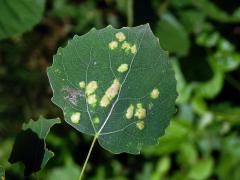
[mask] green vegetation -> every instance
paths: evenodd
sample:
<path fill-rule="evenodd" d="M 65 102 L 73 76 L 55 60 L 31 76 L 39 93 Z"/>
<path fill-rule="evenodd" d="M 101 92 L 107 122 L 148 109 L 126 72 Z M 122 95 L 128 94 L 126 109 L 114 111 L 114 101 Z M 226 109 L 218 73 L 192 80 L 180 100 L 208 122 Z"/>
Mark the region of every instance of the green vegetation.
<path fill-rule="evenodd" d="M 89 121 L 82 112 L 73 111 L 69 105 L 64 104 L 64 98 L 74 100 L 65 94 L 73 89 L 63 88 L 54 74 L 61 76 L 61 70 L 67 70 L 67 79 L 73 87 L 84 88 L 89 100 L 75 106 L 78 107 L 89 104 L 89 108 L 108 109 L 108 102 L 113 103 L 115 96 L 106 101 L 102 100 L 107 93 L 107 89 L 112 86 L 118 86 L 118 82 L 114 80 L 107 70 L 102 71 L 105 75 L 101 82 L 93 77 L 103 78 L 100 74 L 100 69 L 110 65 L 100 65 L 98 70 L 93 71 L 93 66 L 89 66 L 92 72 L 90 81 L 78 79 L 86 69 L 84 62 L 76 61 L 80 56 L 72 52 L 76 48 L 83 48 L 82 43 L 86 45 L 84 51 L 89 60 L 89 53 L 94 48 L 93 55 L 100 50 L 102 60 L 109 56 L 104 49 L 96 49 L 105 43 L 111 52 L 126 53 L 123 59 L 124 63 L 114 62 L 113 67 L 121 81 L 121 76 L 129 72 L 130 68 L 127 62 L 128 55 L 132 56 L 138 51 L 137 38 L 131 37 L 129 41 L 121 41 L 125 38 L 120 34 L 116 40 L 117 46 L 113 38 L 118 31 L 109 27 L 120 28 L 126 26 L 137 26 L 130 29 L 128 33 L 141 32 L 141 24 L 149 23 L 154 35 L 158 37 L 162 49 L 169 52 L 169 59 L 164 54 L 160 59 L 163 64 L 159 63 L 160 68 L 154 64 L 153 71 L 143 68 L 142 73 L 147 74 L 139 80 L 136 72 L 132 81 L 126 81 L 127 85 L 133 89 L 125 90 L 126 98 L 140 97 L 141 93 L 150 92 L 148 98 L 142 102 L 126 102 L 116 110 L 118 123 L 102 129 L 106 132 L 117 130 L 123 125 L 121 120 L 131 121 L 132 116 L 131 109 L 139 110 L 133 118 L 139 118 L 139 124 L 134 127 L 137 133 L 148 128 L 146 121 L 143 121 L 145 104 L 164 97 L 164 103 L 157 104 L 159 116 L 150 118 L 155 124 L 162 119 L 168 121 L 174 111 L 175 113 L 165 131 L 165 135 L 159 138 L 159 144 L 152 146 L 143 146 L 143 144 L 155 144 L 150 142 L 152 133 L 156 133 L 154 138 L 160 137 L 168 123 L 163 124 L 158 131 L 152 131 L 144 137 L 146 141 L 142 142 L 139 134 L 135 134 L 141 141 L 134 141 L 120 134 L 118 138 L 125 140 L 121 143 L 127 147 L 119 146 L 117 137 L 110 137 L 105 145 L 99 144 L 110 151 L 103 150 L 97 142 L 93 149 L 84 173 L 85 179 L 96 180 L 123 180 L 134 179 L 138 180 L 183 179 L 229 179 L 238 180 L 240 176 L 240 70 L 240 46 L 239 42 L 240 36 L 239 24 L 240 20 L 240 5 L 239 1 L 193 0 L 153 0 L 149 1 L 125 0 L 45 0 L 17 0 L 0 0 L 0 179 L 24 179 L 24 175 L 30 175 L 30 179 L 45 179 L 49 180 L 60 179 L 78 179 L 93 138 L 78 131 L 98 137 L 91 128 Z M 141 68 L 151 66 L 157 54 L 164 52 L 160 49 L 151 49 L 154 39 L 150 32 L 144 42 L 150 45 L 140 51 Z M 167 62 L 171 63 L 176 78 L 178 95 L 175 109 L 173 109 L 173 102 L 176 96 L 174 89 L 175 82 Z M 165 90 L 154 86 L 154 79 L 166 81 Z M 100 112 L 91 121 L 97 125 L 105 121 Z M 39 153 L 36 160 L 38 166 L 31 166 L 32 161 L 27 159 L 34 152 Z M 99 32 L 105 32 L 106 42 L 94 38 Z M 79 64 L 81 69 L 69 64 L 62 65 L 69 59 Z M 141 150 L 141 155 L 134 155 L 122 153 L 117 155 L 109 152 L 125 152 L 136 154 Z M 29 151 L 28 145 L 35 147 L 38 151 Z M 139 88 L 138 83 L 146 83 L 145 88 Z M 93 47 L 87 45 L 87 40 L 95 43 Z M 60 124 L 57 117 L 68 122 Z M 81 37 L 87 37 L 86 41 L 80 41 Z M 91 87 L 87 92 L 87 87 L 91 81 Z M 27 121 L 31 119 L 39 119 L 38 121 Z M 22 161 L 23 163 L 8 163 Z M 51 124 L 41 123 L 45 121 Z M 134 145 L 128 146 L 128 142 Z M 119 55 L 114 56 L 120 59 Z M 82 124 L 78 121 L 87 123 Z"/>

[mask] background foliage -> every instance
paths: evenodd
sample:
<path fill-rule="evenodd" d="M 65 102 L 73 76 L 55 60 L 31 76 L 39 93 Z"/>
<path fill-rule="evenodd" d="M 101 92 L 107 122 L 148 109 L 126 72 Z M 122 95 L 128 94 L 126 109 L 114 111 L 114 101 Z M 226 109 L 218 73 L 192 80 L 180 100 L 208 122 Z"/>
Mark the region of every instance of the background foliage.
<path fill-rule="evenodd" d="M 155 34 L 159 37 L 162 47 L 170 53 L 171 61 L 175 71 L 178 84 L 177 112 L 166 131 L 166 135 L 160 139 L 159 145 L 144 149 L 141 155 L 136 156 L 125 154 L 113 155 L 96 145 L 87 170 L 88 179 L 111 179 L 117 180 L 134 179 L 138 180 L 181 179 L 239 179 L 240 175 L 240 125 L 240 67 L 240 55 L 239 51 L 240 45 L 240 2 L 232 0 L 228 1 L 220 0 L 156 0 L 146 1 L 134 1 L 133 12 L 134 25 L 143 24 L 149 22 Z M 36 25 L 30 30 L 24 28 L 25 24 L 19 24 L 13 31 L 9 31 L 8 36 L 0 36 L 0 165 L 6 169 L 6 179 L 23 179 L 23 166 L 18 164 L 11 166 L 8 161 L 16 134 L 21 130 L 21 124 L 31 118 L 37 119 L 40 114 L 46 117 L 62 117 L 61 111 L 50 102 L 51 92 L 47 78 L 46 69 L 52 62 L 52 57 L 59 46 L 64 46 L 69 38 L 76 34 L 84 34 L 93 27 L 102 28 L 109 24 L 115 27 L 127 26 L 128 0 L 61 0 L 55 1 L 47 0 L 42 18 L 38 24 L 38 19 L 27 27 Z M 88 136 L 82 135 L 66 124 L 61 124 L 53 127 L 47 138 L 47 147 L 55 152 L 55 156 L 41 172 L 32 176 L 31 179 L 77 179 L 91 140 Z M 11 17 L 4 15 L 5 19 L 0 18 L 0 33 L 2 25 L 2 20 L 8 21 L 11 28 Z M 39 19 L 39 13 L 31 11 Z M 21 17 L 15 13 L 14 18 Z M 32 10 L 40 10 L 40 8 L 32 8 Z M 1 4 L 6 0 L 0 0 Z M 28 11 L 20 13 L 24 15 Z"/>

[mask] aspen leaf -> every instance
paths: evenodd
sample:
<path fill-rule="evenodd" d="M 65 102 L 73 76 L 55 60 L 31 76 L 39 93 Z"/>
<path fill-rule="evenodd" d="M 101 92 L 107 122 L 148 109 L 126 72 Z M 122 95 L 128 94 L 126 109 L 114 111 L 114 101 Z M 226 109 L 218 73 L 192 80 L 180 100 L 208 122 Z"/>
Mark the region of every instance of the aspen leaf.
<path fill-rule="evenodd" d="M 171 117 L 175 113 L 176 83 L 173 71 L 169 61 L 168 55 L 160 46 L 159 41 L 152 32 L 149 25 L 147 24 L 135 27 L 125 27 L 120 29 L 116 29 L 111 26 L 99 30 L 93 29 L 86 34 L 81 36 L 75 35 L 64 48 L 59 48 L 54 58 L 52 66 L 48 68 L 48 75 L 53 92 L 53 96 L 52 101 L 62 109 L 66 122 L 79 131 L 86 134 L 96 136 L 99 143 L 102 147 L 114 153 L 120 153 L 125 152 L 133 154 L 139 154 L 142 146 L 156 144 L 160 136 L 164 134 L 165 129 L 168 125 Z"/>

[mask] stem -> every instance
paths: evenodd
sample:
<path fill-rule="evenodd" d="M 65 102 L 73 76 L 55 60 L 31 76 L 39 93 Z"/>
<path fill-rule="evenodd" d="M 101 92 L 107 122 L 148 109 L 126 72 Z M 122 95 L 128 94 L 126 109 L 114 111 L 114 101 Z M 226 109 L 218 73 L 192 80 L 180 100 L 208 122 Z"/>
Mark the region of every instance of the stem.
<path fill-rule="evenodd" d="M 94 138 L 91 145 L 86 158 L 82 169 L 81 172 L 80 177 L 79 175 L 79 180 L 82 180 L 83 176 L 85 170 L 90 156 L 93 149 L 95 143 L 98 137 L 98 132 L 94 137 Z"/>
<path fill-rule="evenodd" d="M 128 26 L 132 26 L 133 24 L 133 0 L 128 0 L 127 3 L 128 3 L 127 6 L 127 22 Z"/>

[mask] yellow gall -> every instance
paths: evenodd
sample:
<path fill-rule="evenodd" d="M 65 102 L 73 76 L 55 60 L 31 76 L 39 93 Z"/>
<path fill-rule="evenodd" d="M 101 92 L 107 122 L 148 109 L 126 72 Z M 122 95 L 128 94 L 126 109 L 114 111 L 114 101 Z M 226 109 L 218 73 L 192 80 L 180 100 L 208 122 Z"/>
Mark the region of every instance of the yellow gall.
<path fill-rule="evenodd" d="M 126 117 L 127 119 L 131 119 L 133 117 L 134 111 L 134 106 L 131 104 L 128 108 L 126 113 Z"/>
<path fill-rule="evenodd" d="M 79 82 L 79 87 L 82 89 L 86 88 L 85 87 L 85 83 L 86 82 L 83 81 Z"/>
<path fill-rule="evenodd" d="M 89 82 L 86 88 L 86 94 L 89 95 L 93 93 L 94 93 L 98 86 L 96 81 L 92 81 L 90 82 Z"/>
<path fill-rule="evenodd" d="M 125 40 L 126 38 L 125 34 L 121 32 L 119 32 L 115 34 L 115 37 L 121 42 Z"/>
<path fill-rule="evenodd" d="M 144 121 L 140 121 L 136 123 L 136 127 L 140 130 L 143 130 L 145 126 L 144 125 Z"/>
<path fill-rule="evenodd" d="M 81 114 L 78 112 L 76 112 L 72 114 L 71 117 L 71 122 L 75 124 L 79 123 Z"/>
<path fill-rule="evenodd" d="M 95 105 L 97 101 L 96 96 L 95 94 L 88 96 L 87 99 L 87 103 L 90 105 Z"/>
<path fill-rule="evenodd" d="M 139 119 L 144 119 L 146 116 L 146 109 L 141 106 L 143 105 L 139 103 L 138 105 L 137 103 L 137 107 L 134 115 L 135 116 Z"/>
<path fill-rule="evenodd" d="M 100 103 L 101 108 L 102 107 L 106 107 L 110 104 L 110 100 L 107 95 L 104 95 L 101 100 Z"/>
<path fill-rule="evenodd" d="M 123 73 L 127 71 L 128 69 L 128 64 L 122 64 L 118 67 L 117 71 L 121 73 Z"/>
<path fill-rule="evenodd" d="M 100 106 L 105 107 L 107 107 L 110 103 L 113 98 L 117 95 L 120 87 L 120 83 L 118 79 L 116 79 L 112 82 L 114 83 L 106 90 L 105 94 L 102 98 L 100 102 Z"/>
<path fill-rule="evenodd" d="M 160 93 L 158 89 L 156 88 L 154 88 L 150 94 L 150 97 L 154 99 L 158 98 Z"/>
<path fill-rule="evenodd" d="M 121 48 L 125 50 L 126 52 L 130 50 L 131 48 L 130 44 L 125 41 L 124 41 Z"/>
<path fill-rule="evenodd" d="M 118 47 L 118 42 L 117 41 L 113 41 L 109 43 L 109 47 L 112 51 L 113 50 Z"/>
<path fill-rule="evenodd" d="M 117 94 L 120 87 L 120 83 L 118 79 L 115 79 L 113 83 L 107 90 L 105 94 L 109 97 L 110 100 L 112 100 Z"/>
<path fill-rule="evenodd" d="M 95 124 L 99 124 L 100 122 L 100 121 L 99 117 L 94 117 L 93 122 Z"/>
<path fill-rule="evenodd" d="M 135 43 L 131 48 L 132 49 L 130 49 L 132 54 L 136 54 L 137 50 Z"/>

